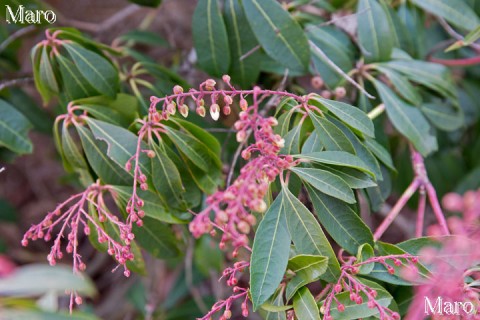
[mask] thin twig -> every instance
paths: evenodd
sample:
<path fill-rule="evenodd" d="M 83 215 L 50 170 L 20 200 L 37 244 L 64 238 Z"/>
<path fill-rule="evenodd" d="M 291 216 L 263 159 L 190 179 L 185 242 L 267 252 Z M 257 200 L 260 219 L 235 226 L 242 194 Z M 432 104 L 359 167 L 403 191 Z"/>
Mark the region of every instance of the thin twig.
<path fill-rule="evenodd" d="M 26 27 L 21 29 L 20 29 L 13 33 L 6 39 L 0 44 L 0 52 L 1 52 L 7 48 L 10 44 L 19 38 L 37 29 L 38 28 L 34 25 L 30 25 Z"/>
<path fill-rule="evenodd" d="M 28 84 L 32 82 L 33 82 L 34 79 L 31 77 L 25 77 L 27 78 L 22 78 L 7 80 L 0 83 L 0 91 L 1 91 L 6 88 L 16 86 L 20 86 L 24 84 Z"/>
<path fill-rule="evenodd" d="M 440 24 L 449 35 L 458 41 L 462 41 L 463 42 L 465 38 L 460 34 L 453 29 L 445 20 L 445 19 L 438 17 L 438 20 Z M 476 44 L 477 43 L 472 43 L 470 46 L 476 50 L 478 53 L 480 50 L 480 45 Z"/>
<path fill-rule="evenodd" d="M 239 61 L 241 61 L 247 58 L 254 53 L 260 49 L 262 47 L 259 45 L 257 45 L 246 53 L 242 55 L 239 59 Z"/>
<path fill-rule="evenodd" d="M 330 66 L 350 83 L 358 89 L 369 98 L 371 99 L 375 99 L 375 97 L 367 92 L 364 88 L 363 88 L 352 78 L 347 74 L 330 59 L 313 41 L 309 40 L 309 42 L 311 46 L 325 61 Z"/>

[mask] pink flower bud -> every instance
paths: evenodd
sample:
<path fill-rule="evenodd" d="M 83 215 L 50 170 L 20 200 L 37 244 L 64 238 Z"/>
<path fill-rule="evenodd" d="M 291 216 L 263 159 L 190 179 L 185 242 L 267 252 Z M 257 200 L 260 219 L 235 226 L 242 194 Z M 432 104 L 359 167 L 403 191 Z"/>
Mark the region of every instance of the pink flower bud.
<path fill-rule="evenodd" d="M 167 111 L 170 115 L 174 115 L 176 112 L 176 104 L 173 102 L 168 104 L 166 109 Z"/>
<path fill-rule="evenodd" d="M 345 306 L 343 304 L 339 303 L 337 307 L 338 311 L 340 312 L 344 312 L 345 310 Z"/>
<path fill-rule="evenodd" d="M 334 290 L 336 293 L 340 293 L 342 291 L 342 287 L 341 284 L 337 284 L 334 286 Z"/>
<path fill-rule="evenodd" d="M 397 312 L 393 312 L 392 315 L 392 319 L 397 320 L 401 319 L 400 318 L 400 316 Z"/>
<path fill-rule="evenodd" d="M 86 269 L 86 264 L 82 262 L 82 263 L 79 264 L 79 270 L 81 271 L 85 271 Z"/>
<path fill-rule="evenodd" d="M 125 169 L 128 173 L 130 171 L 132 167 L 130 161 L 128 161 L 125 165 Z"/>
<path fill-rule="evenodd" d="M 228 106 L 224 106 L 223 109 L 223 111 L 224 115 L 228 116 L 231 112 L 231 107 L 227 105 Z"/>
<path fill-rule="evenodd" d="M 148 184 L 144 183 L 143 182 L 140 186 L 141 189 L 145 191 L 146 190 L 148 189 Z"/>
<path fill-rule="evenodd" d="M 241 110 L 246 111 L 248 108 L 248 102 L 244 99 L 242 98 L 240 101 L 240 106 Z"/>
<path fill-rule="evenodd" d="M 130 269 L 129 271 L 128 269 L 124 271 L 124 275 L 125 277 L 129 277 L 131 274 Z"/>
<path fill-rule="evenodd" d="M 179 95 L 177 94 L 181 94 L 185 91 L 184 90 L 181 86 L 177 85 L 175 85 L 173 89 L 174 94 Z"/>
<path fill-rule="evenodd" d="M 228 75 L 224 75 L 223 74 L 222 79 L 226 84 L 229 84 L 231 80 L 231 77 Z"/>
<path fill-rule="evenodd" d="M 345 97 L 346 93 L 346 89 L 343 87 L 339 87 L 335 88 L 334 92 L 337 99 L 341 99 L 341 98 Z"/>
<path fill-rule="evenodd" d="M 206 111 L 204 106 L 201 106 L 196 108 L 196 112 L 199 116 L 204 117 L 205 117 L 206 113 Z"/>
<path fill-rule="evenodd" d="M 233 102 L 233 100 L 231 96 L 226 95 L 223 99 L 226 105 L 231 105 Z"/>
<path fill-rule="evenodd" d="M 206 89 L 207 90 L 211 91 L 215 89 L 214 86 L 215 88 L 216 83 L 213 79 L 209 79 L 205 81 L 205 85 Z"/>
<path fill-rule="evenodd" d="M 372 309 L 375 308 L 375 302 L 373 300 L 369 300 L 367 304 L 368 308 Z"/>
<path fill-rule="evenodd" d="M 241 155 L 243 159 L 248 160 L 250 159 L 251 155 L 250 151 L 247 149 L 246 149 L 242 151 Z"/>
<path fill-rule="evenodd" d="M 184 104 L 179 107 L 179 111 L 182 116 L 186 118 L 188 116 L 189 110 L 188 106 L 185 104 Z"/>
<path fill-rule="evenodd" d="M 359 295 L 357 295 L 356 300 L 355 299 L 356 304 L 362 304 L 363 302 L 363 298 Z"/>
<path fill-rule="evenodd" d="M 242 220 L 237 225 L 238 230 L 242 233 L 247 234 L 250 232 L 250 225 L 246 222 Z"/>
<path fill-rule="evenodd" d="M 332 97 L 332 93 L 331 92 L 327 90 L 323 90 L 320 94 L 322 97 L 326 99 L 330 99 Z"/>
<path fill-rule="evenodd" d="M 215 121 L 219 119 L 220 112 L 220 108 L 218 104 L 212 104 L 210 107 L 210 114 L 213 120 L 215 120 Z"/>
<path fill-rule="evenodd" d="M 27 245 L 28 247 L 28 240 L 27 239 L 23 239 L 21 242 L 22 246 L 26 247 Z"/>
<path fill-rule="evenodd" d="M 244 141 L 246 137 L 246 132 L 242 130 L 243 131 L 238 131 L 236 135 L 236 141 L 240 143 Z"/>
<path fill-rule="evenodd" d="M 319 76 L 316 76 L 311 79 L 311 84 L 314 89 L 319 89 L 323 87 L 324 83 L 323 79 Z"/>
<path fill-rule="evenodd" d="M 222 315 L 226 318 L 224 319 L 230 319 L 232 315 L 232 312 L 229 310 L 225 310 L 224 314 Z"/>
<path fill-rule="evenodd" d="M 79 296 L 78 295 L 75 299 L 75 303 L 78 305 L 81 305 L 82 303 L 82 298 Z"/>
<path fill-rule="evenodd" d="M 147 178 L 145 174 L 141 174 L 139 178 L 140 182 L 145 183 L 147 180 Z"/>

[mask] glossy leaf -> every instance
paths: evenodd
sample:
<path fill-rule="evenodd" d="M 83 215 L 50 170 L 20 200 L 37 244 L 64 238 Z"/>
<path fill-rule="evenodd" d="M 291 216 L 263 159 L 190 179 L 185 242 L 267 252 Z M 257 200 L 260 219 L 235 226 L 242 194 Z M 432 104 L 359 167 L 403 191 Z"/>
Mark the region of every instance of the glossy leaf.
<path fill-rule="evenodd" d="M 455 26 L 462 29 L 471 30 L 475 29 L 480 23 L 480 19 L 475 13 L 464 1 L 450 0 L 412 0 L 413 3 L 421 8 L 434 14 L 446 20 Z"/>
<path fill-rule="evenodd" d="M 365 243 L 359 247 L 358 250 L 356 263 L 360 263 L 366 261 L 371 258 L 375 256 L 374 250 L 372 246 L 368 243 Z M 368 264 L 364 264 L 359 267 L 359 274 L 363 274 L 367 275 L 372 271 L 374 267 L 374 263 L 366 263 Z"/>
<path fill-rule="evenodd" d="M 374 173 L 370 170 L 368 166 L 358 157 L 349 153 L 342 151 L 321 151 L 323 152 L 318 152 L 303 154 L 295 155 L 293 156 L 297 158 L 304 159 L 317 163 L 321 163 L 336 166 L 347 167 L 359 170 L 369 174 L 373 177 L 375 177 Z"/>
<path fill-rule="evenodd" d="M 352 254 L 356 254 L 360 246 L 367 243 L 373 246 L 373 236 L 369 228 L 352 208 L 341 201 L 329 196 L 325 195 L 308 185 L 307 189 L 315 211 L 325 229 L 336 242 L 343 248 Z"/>
<path fill-rule="evenodd" d="M 175 236 L 170 226 L 163 223 L 156 219 L 145 216 L 143 219 L 144 225 L 141 227 L 134 226 L 135 241 L 143 248 L 155 257 L 161 259 L 173 258 L 180 255 L 180 251 L 177 245 L 179 241 Z"/>
<path fill-rule="evenodd" d="M 283 201 L 283 195 L 279 194 L 265 214 L 257 229 L 252 249 L 250 272 L 250 289 L 252 300 L 254 310 L 268 300 L 273 294 L 282 280 L 288 263 L 289 250 L 291 239 L 290 234 L 287 228 L 286 213 Z"/>
<path fill-rule="evenodd" d="M 75 64 L 70 61 L 64 57 L 59 54 L 56 58 L 62 78 L 62 84 L 64 88 L 66 94 L 69 100 L 74 100 L 98 94 L 96 90 L 90 85 L 82 75 L 75 65 Z"/>
<path fill-rule="evenodd" d="M 360 0 L 358 3 L 357 13 L 358 11 L 358 32 L 359 42 L 362 47 L 366 62 L 371 62 L 384 61 L 389 59 L 393 48 L 393 43 L 391 35 L 390 24 L 388 18 L 387 13 L 377 0 Z"/>
<path fill-rule="evenodd" d="M 208 153 L 204 146 L 201 144 L 192 136 L 183 132 L 170 128 L 168 128 L 167 131 L 168 136 L 172 139 L 178 149 L 199 168 L 204 171 L 208 171 L 209 167 L 206 158 L 208 157 Z"/>
<path fill-rule="evenodd" d="M 245 87 L 249 86 L 256 81 L 259 75 L 260 71 L 261 55 L 259 51 L 255 51 L 242 60 L 241 57 L 257 46 L 258 42 L 248 23 L 246 16 L 239 0 L 227 0 L 225 3 L 225 21 L 231 55 L 231 64 L 229 73 L 234 83 L 238 83 L 241 87 Z"/>
<path fill-rule="evenodd" d="M 243 0 L 242 3 L 249 23 L 251 28 L 262 47 L 269 56 L 283 65 L 287 68 L 294 70 L 296 69 L 307 70 L 308 65 L 310 58 L 310 51 L 307 38 L 299 25 L 281 5 L 276 0 Z"/>
<path fill-rule="evenodd" d="M 347 183 L 348 186 L 353 189 L 361 189 L 376 186 L 377 184 L 372 178 L 371 176 L 363 172 L 353 169 L 345 167 L 340 167 L 328 165 L 320 164 L 314 164 L 314 167 L 320 169 L 328 171 L 336 175 Z"/>
<path fill-rule="evenodd" d="M 77 44 L 73 43 L 67 43 L 62 46 L 65 47 L 82 76 L 87 80 L 89 84 L 101 93 L 112 98 L 116 95 L 118 88 L 118 72 L 107 59 L 92 51 L 88 50 Z"/>
<path fill-rule="evenodd" d="M 59 85 L 55 77 L 54 71 L 53 69 L 52 62 L 49 57 L 48 51 L 45 48 L 42 52 L 40 67 L 39 72 L 40 70 L 40 79 L 45 85 L 47 89 L 54 93 L 58 93 L 59 91 Z"/>
<path fill-rule="evenodd" d="M 308 137 L 303 144 L 301 152 L 306 153 L 319 152 L 323 150 L 323 145 L 321 142 L 317 132 L 313 131 Z"/>
<path fill-rule="evenodd" d="M 0 99 L 0 146 L 3 146 L 19 154 L 31 153 L 33 149 L 33 145 L 28 137 L 28 132 L 31 127 L 30 123 L 26 117 L 5 101 Z"/>
<path fill-rule="evenodd" d="M 307 182 L 320 191 L 324 193 L 332 196 L 342 200 L 348 203 L 356 203 L 355 197 L 352 191 L 346 182 L 337 176 L 330 172 L 324 170 L 312 168 L 291 168 L 290 170 L 297 174 L 301 179 Z"/>
<path fill-rule="evenodd" d="M 317 95 L 309 97 L 314 101 L 318 102 L 322 106 L 346 124 L 352 128 L 370 137 L 374 137 L 374 126 L 372 120 L 363 112 L 361 110 L 346 103 L 338 101 L 325 99 Z"/>
<path fill-rule="evenodd" d="M 431 134 L 431 127 L 421 112 L 416 108 L 406 103 L 397 96 L 385 85 L 376 80 L 374 83 L 385 105 L 387 114 L 390 120 L 396 129 L 410 140 L 418 151 L 425 156 L 437 150 L 438 147 L 436 137 Z"/>
<path fill-rule="evenodd" d="M 339 275 L 340 270 L 338 261 L 330 244 L 324 234 L 318 222 L 310 211 L 284 186 L 282 190 L 283 203 L 289 232 L 294 243 L 296 252 L 300 254 L 315 255 L 320 255 L 328 258 L 328 267 L 326 272 L 320 276 L 321 278 L 328 281 L 334 281 Z"/>
<path fill-rule="evenodd" d="M 311 118 L 320 140 L 327 150 L 336 151 L 344 151 L 356 154 L 352 144 L 341 130 L 333 124 L 328 120 L 323 117 L 318 116 L 310 112 L 310 118 Z"/>
<path fill-rule="evenodd" d="M 296 317 L 301 320 L 305 319 L 314 320 L 320 320 L 319 310 L 315 300 L 313 296 L 307 287 L 302 287 L 304 288 L 299 289 L 293 299 L 293 304 L 295 312 Z"/>
<path fill-rule="evenodd" d="M 194 14 L 193 13 L 192 28 L 193 38 L 198 59 L 198 63 L 200 67 L 213 76 L 220 77 L 228 72 L 230 64 L 230 53 L 226 29 L 222 15 L 221 15 L 217 0 L 200 0 L 197 4 Z"/>
<path fill-rule="evenodd" d="M 326 272 L 328 265 L 328 258 L 323 256 L 311 255 L 297 255 L 289 260 L 288 265 L 288 269 L 295 273 L 295 276 L 288 282 L 286 292 L 286 296 L 287 300 L 290 300 L 292 296 L 296 293 L 298 289 L 305 285 L 315 281 L 319 280 L 322 275 Z"/>

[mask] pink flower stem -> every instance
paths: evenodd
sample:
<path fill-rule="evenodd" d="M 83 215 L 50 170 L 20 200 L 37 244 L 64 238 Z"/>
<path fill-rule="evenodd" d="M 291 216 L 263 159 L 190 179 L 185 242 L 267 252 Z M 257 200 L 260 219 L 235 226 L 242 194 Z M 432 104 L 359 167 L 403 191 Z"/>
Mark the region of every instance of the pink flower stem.
<path fill-rule="evenodd" d="M 377 241 L 381 237 L 391 224 L 400 212 L 401 210 L 412 196 L 420 185 L 420 181 L 418 179 L 414 179 L 407 189 L 404 192 L 400 198 L 378 228 L 377 229 L 374 234 L 374 240 Z"/>
<path fill-rule="evenodd" d="M 426 199 L 425 186 L 421 185 L 419 189 L 419 200 L 417 213 L 416 230 L 416 236 L 417 238 L 422 236 L 423 232 L 424 217 L 425 213 L 426 203 Z"/>
<path fill-rule="evenodd" d="M 450 233 L 448 229 L 444 214 L 443 213 L 439 203 L 437 195 L 435 190 L 431 183 L 427 183 L 426 187 L 429 199 L 431 205 L 438 222 L 444 233 L 444 234 L 449 235 Z"/>

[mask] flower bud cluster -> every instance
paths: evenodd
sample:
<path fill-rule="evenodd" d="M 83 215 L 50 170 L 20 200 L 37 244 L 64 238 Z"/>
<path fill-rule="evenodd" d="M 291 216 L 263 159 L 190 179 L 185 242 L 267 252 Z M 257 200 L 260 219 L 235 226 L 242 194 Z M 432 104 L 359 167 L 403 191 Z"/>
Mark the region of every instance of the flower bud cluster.
<path fill-rule="evenodd" d="M 247 302 L 248 300 L 248 290 L 237 286 L 233 287 L 234 294 L 225 300 L 221 300 L 215 303 L 207 314 L 201 318 L 196 319 L 199 320 L 211 320 L 213 315 L 223 310 L 222 315 L 217 319 L 221 320 L 225 320 L 232 319 L 232 313 L 231 309 L 233 303 L 237 300 L 243 299 L 241 306 L 242 316 L 246 318 L 249 316 L 249 311 Z"/>
<path fill-rule="evenodd" d="M 218 191 L 207 198 L 207 207 L 194 218 L 190 225 L 190 230 L 196 238 L 206 233 L 214 233 L 214 226 L 223 231 L 220 247 L 224 248 L 228 242 L 234 246 L 233 256 L 236 256 L 239 248 L 248 246 L 248 235 L 256 222 L 255 216 L 250 212 L 264 212 L 268 207 L 263 199 L 268 191 L 269 185 L 281 172 L 295 164 L 291 156 L 278 154 L 284 144 L 283 138 L 273 132 L 273 127 L 279 123 L 272 117 L 264 118 L 257 113 L 254 108 L 250 108 L 240 113 L 240 119 L 234 124 L 237 131 L 237 140 L 242 143 L 246 143 L 247 138 L 252 132 L 255 142 L 243 150 L 241 156 L 249 162 L 240 170 L 240 174 L 230 187 L 223 191 Z M 215 211 L 215 217 L 213 223 L 210 219 L 210 211 Z"/>
<path fill-rule="evenodd" d="M 48 213 L 44 219 L 38 224 L 31 227 L 25 234 L 21 242 L 23 246 L 27 246 L 30 240 L 34 241 L 40 239 L 47 241 L 52 240 L 52 233 L 59 228 L 58 234 L 55 236 L 53 245 L 47 259 L 51 266 L 56 264 L 58 260 L 62 259 L 64 254 L 62 250 L 62 241 L 65 237 L 67 240 L 65 251 L 73 256 L 73 271 L 76 273 L 86 270 L 86 266 L 78 252 L 79 236 L 80 229 L 83 229 L 83 233 L 88 236 L 92 236 L 95 231 L 98 243 L 105 243 L 108 249 L 107 251 L 124 269 L 124 275 L 128 277 L 131 274 L 126 265 L 127 262 L 133 260 L 134 256 L 130 246 L 131 242 L 135 237 L 130 226 L 121 221 L 117 216 L 112 214 L 107 207 L 104 200 L 104 193 L 107 192 L 114 196 L 114 193 L 110 186 L 101 185 L 97 182 L 87 188 L 84 192 L 74 195 L 61 204 L 53 211 Z M 119 239 L 114 235 L 107 232 L 106 224 L 118 230 Z"/>

